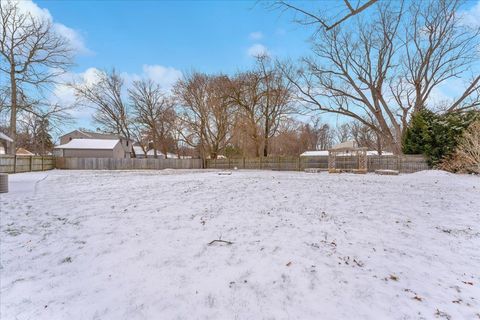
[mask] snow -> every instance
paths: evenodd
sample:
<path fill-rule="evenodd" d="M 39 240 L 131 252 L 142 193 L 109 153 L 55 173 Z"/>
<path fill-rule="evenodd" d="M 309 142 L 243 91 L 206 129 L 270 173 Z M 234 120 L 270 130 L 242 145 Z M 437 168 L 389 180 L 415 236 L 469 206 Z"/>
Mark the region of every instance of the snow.
<path fill-rule="evenodd" d="M 1 132 L 0 133 L 0 140 L 3 140 L 9 142 L 13 142 L 13 139 Z"/>
<path fill-rule="evenodd" d="M 0 195 L 1 285 L 0 311 L 2 319 L 429 319 L 437 317 L 456 319 L 477 319 L 480 315 L 480 179 L 474 176 L 453 175 L 438 171 L 392 176 L 265 171 L 233 171 L 231 175 L 223 176 L 214 170 L 165 170 L 161 171 L 56 171 L 10 175 L 10 193 Z"/>
<path fill-rule="evenodd" d="M 141 147 L 139 146 L 133 146 L 135 153 L 137 156 L 144 157 L 145 155 Z M 154 149 L 151 149 L 147 151 L 147 157 L 152 158 L 153 158 L 155 153 Z M 175 159 L 179 157 L 175 154 L 171 153 L 167 153 L 168 160 L 169 159 Z M 157 151 L 157 157 L 160 158 L 165 158 L 165 154 L 158 150 Z"/>
<path fill-rule="evenodd" d="M 302 157 L 319 156 L 327 156 L 329 155 L 328 150 L 316 150 L 314 151 L 307 151 L 303 152 L 300 156 Z M 369 150 L 368 152 L 367 150 L 367 155 L 378 155 L 378 151 L 374 150 Z M 393 153 L 389 152 L 382 152 L 382 155 L 393 155 Z M 350 154 L 345 153 L 341 153 L 337 155 L 348 155 Z"/>
<path fill-rule="evenodd" d="M 56 146 L 55 149 L 96 149 L 107 150 L 112 149 L 119 143 L 118 139 L 114 140 L 114 139 L 74 139 L 63 145 Z"/>
<path fill-rule="evenodd" d="M 311 156 L 327 156 L 329 155 L 328 150 L 318 150 L 314 151 L 307 151 L 303 152 L 300 156 L 306 156 L 304 157 Z"/>

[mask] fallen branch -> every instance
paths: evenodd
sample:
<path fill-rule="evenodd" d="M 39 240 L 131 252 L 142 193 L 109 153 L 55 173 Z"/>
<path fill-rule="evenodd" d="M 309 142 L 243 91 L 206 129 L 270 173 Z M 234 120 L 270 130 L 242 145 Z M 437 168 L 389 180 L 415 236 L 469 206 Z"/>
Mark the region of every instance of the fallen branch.
<path fill-rule="evenodd" d="M 217 240 L 213 240 L 207 244 L 209 245 L 209 246 L 215 243 L 216 242 L 224 243 L 228 245 L 232 245 L 234 243 L 230 241 L 220 240 L 222 239 L 215 239 Z"/>

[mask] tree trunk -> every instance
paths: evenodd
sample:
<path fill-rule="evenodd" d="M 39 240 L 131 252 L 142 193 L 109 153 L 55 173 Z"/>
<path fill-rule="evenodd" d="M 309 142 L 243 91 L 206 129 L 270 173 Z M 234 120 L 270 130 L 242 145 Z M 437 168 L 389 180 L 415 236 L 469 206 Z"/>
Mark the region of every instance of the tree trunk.
<path fill-rule="evenodd" d="M 402 150 L 401 141 L 395 142 L 393 139 L 387 138 L 386 141 L 389 148 L 394 153 L 392 154 L 398 155 L 402 154 Z"/>
<path fill-rule="evenodd" d="M 156 159 L 158 158 L 157 149 L 157 145 L 158 145 L 156 130 L 153 130 L 153 142 L 154 154 L 154 158 Z M 166 159 L 166 154 L 165 157 Z"/>
<path fill-rule="evenodd" d="M 266 157 L 268 156 L 269 136 L 270 127 L 269 126 L 269 121 L 268 117 L 266 117 L 265 122 L 264 139 L 264 145 L 263 152 L 263 156 Z"/>
<path fill-rule="evenodd" d="M 269 145 L 268 137 L 265 137 L 264 141 L 263 156 L 266 157 L 268 156 L 268 143 Z"/>
<path fill-rule="evenodd" d="M 376 139 L 375 138 L 376 142 L 376 146 L 378 155 L 382 155 L 382 140 L 380 135 L 376 132 L 374 132 Z"/>
<path fill-rule="evenodd" d="M 17 89 L 15 75 L 15 66 L 11 65 L 10 79 L 11 85 L 11 105 L 10 126 L 9 135 L 13 140 L 14 141 L 10 143 L 10 150 L 8 153 L 15 155 L 16 153 L 16 133 L 17 111 Z"/>

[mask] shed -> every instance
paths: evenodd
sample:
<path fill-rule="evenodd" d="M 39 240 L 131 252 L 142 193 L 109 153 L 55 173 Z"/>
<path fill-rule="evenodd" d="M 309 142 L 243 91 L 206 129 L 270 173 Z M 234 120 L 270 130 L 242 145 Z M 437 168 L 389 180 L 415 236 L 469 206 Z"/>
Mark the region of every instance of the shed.
<path fill-rule="evenodd" d="M 119 139 L 73 139 L 67 143 L 57 146 L 54 148 L 56 156 L 67 157 L 90 158 L 129 158 L 131 153 L 126 153 Z"/>

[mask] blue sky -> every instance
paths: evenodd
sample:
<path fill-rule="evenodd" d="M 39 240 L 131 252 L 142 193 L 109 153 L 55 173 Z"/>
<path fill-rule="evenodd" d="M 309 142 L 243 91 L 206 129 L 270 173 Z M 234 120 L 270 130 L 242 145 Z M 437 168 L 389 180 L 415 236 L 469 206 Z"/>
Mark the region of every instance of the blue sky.
<path fill-rule="evenodd" d="M 271 9 L 255 1 L 54 1 L 32 1 L 35 10 L 48 11 L 47 15 L 57 24 L 65 26 L 69 31 L 69 36 L 78 47 L 75 65 L 67 76 L 67 80 L 80 75 L 81 80 L 86 81 L 93 76 L 93 70 L 114 68 L 123 75 L 127 82 L 142 77 L 150 77 L 165 87 L 169 87 L 182 73 L 194 70 L 209 73 L 224 73 L 231 74 L 251 67 L 255 60 L 253 55 L 265 50 L 275 58 L 299 58 L 308 52 L 308 41 L 311 31 L 292 22 L 292 17 Z M 93 109 L 81 108 L 73 112 L 75 120 L 66 130 L 78 127 L 94 128 L 91 118 Z M 56 87 L 54 100 L 70 104 L 74 99 L 73 91 L 65 87 Z"/>
<path fill-rule="evenodd" d="M 294 23 L 292 16 L 267 7 L 264 3 L 253 1 L 91 1 L 22 0 L 21 5 L 34 14 L 45 16 L 53 22 L 57 30 L 69 38 L 76 50 L 75 65 L 64 81 L 79 79 L 86 82 L 93 81 L 95 70 L 116 68 L 122 75 L 127 83 L 143 77 L 151 78 L 167 89 L 185 72 L 193 70 L 210 73 L 232 73 L 251 67 L 254 62 L 253 55 L 266 50 L 272 57 L 280 59 L 289 58 L 294 60 L 310 53 L 308 39 L 313 30 Z M 93 110 L 88 108 L 79 108 L 72 113 L 76 121 L 64 129 L 68 130 L 77 127 L 95 128 L 91 118 Z M 458 95 L 463 86 L 462 80 L 457 79 L 436 90 L 435 95 L 441 99 Z M 480 0 L 470 0 L 462 7 L 468 14 L 468 23 L 480 27 Z M 64 86 L 56 86 L 53 91 L 53 100 L 66 104 L 74 101 L 73 89 Z M 301 6 L 328 7 L 330 15 L 342 6 L 343 2 L 326 0 L 317 2 L 310 1 L 294 2 Z M 336 124 L 337 116 L 329 117 L 323 115 L 324 120 Z"/>
<path fill-rule="evenodd" d="M 48 9 L 55 20 L 77 31 L 82 37 L 89 52 L 77 56 L 75 71 L 80 72 L 89 67 L 106 68 L 115 67 L 121 71 L 131 73 L 140 73 L 143 65 L 160 65 L 186 71 L 193 69 L 208 72 L 232 72 L 250 66 L 253 60 L 248 54 L 249 48 L 263 46 L 276 57 L 297 57 L 305 53 L 308 47 L 307 41 L 310 31 L 292 23 L 290 18 L 253 1 L 210 1 L 206 2 L 192 1 L 36 1 L 40 7 Z"/>

